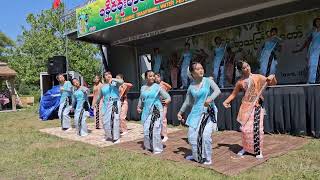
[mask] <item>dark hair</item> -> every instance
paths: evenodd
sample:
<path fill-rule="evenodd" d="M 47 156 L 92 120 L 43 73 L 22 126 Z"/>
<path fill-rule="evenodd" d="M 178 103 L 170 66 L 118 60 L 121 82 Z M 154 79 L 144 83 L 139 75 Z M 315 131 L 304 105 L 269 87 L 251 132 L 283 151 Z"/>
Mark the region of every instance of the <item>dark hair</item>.
<path fill-rule="evenodd" d="M 186 46 L 190 47 L 190 43 L 186 42 L 184 46 L 186 47 Z"/>
<path fill-rule="evenodd" d="M 192 62 L 191 62 L 189 66 L 189 70 L 190 72 L 194 72 L 196 65 L 199 64 L 202 66 L 200 62 L 194 61 Z"/>
<path fill-rule="evenodd" d="M 237 70 L 242 71 L 243 64 L 248 62 L 244 61 L 246 60 L 241 60 L 237 62 L 236 66 Z"/>
<path fill-rule="evenodd" d="M 160 50 L 157 46 L 155 49 L 154 47 L 154 52 L 158 50 L 159 52 Z"/>
<path fill-rule="evenodd" d="M 278 33 L 278 29 L 275 27 L 274 27 L 270 29 L 270 32 L 275 31 L 277 33 Z"/>
<path fill-rule="evenodd" d="M 109 71 L 107 71 L 103 73 L 105 74 L 103 75 L 108 74 L 112 75 L 113 74 Z"/>
<path fill-rule="evenodd" d="M 214 38 L 215 43 L 219 37 L 220 40 L 221 38 L 222 37 L 218 36 Z"/>
<path fill-rule="evenodd" d="M 115 76 L 119 76 L 123 79 L 124 79 L 124 75 L 120 73 Z"/>
<path fill-rule="evenodd" d="M 80 81 L 76 78 L 72 78 L 72 81 L 71 79 L 72 85 L 74 80 Z"/>
<path fill-rule="evenodd" d="M 147 79 L 148 73 L 153 72 L 152 70 L 148 70 L 144 73 L 145 79 Z"/>
<path fill-rule="evenodd" d="M 56 75 L 56 79 L 58 79 L 59 76 L 63 76 L 64 78 L 64 74 L 60 73 Z"/>
<path fill-rule="evenodd" d="M 316 21 L 319 20 L 320 20 L 320 17 L 318 17 L 314 19 L 313 22 L 313 27 L 316 27 Z"/>
<path fill-rule="evenodd" d="M 155 75 L 161 77 L 161 75 L 158 71 L 156 74 L 155 72 Z"/>
<path fill-rule="evenodd" d="M 101 76 L 98 74 L 96 74 L 95 77 L 98 77 L 99 81 L 100 83 L 101 81 Z"/>

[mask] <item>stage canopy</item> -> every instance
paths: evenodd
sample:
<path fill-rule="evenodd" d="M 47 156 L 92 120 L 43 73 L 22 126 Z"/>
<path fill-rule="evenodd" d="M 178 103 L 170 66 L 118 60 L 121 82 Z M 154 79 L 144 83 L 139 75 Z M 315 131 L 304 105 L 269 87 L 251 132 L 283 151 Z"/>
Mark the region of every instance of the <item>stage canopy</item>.
<path fill-rule="evenodd" d="M 119 25 L 110 26 L 109 28 L 105 28 L 98 31 L 93 31 L 84 35 L 79 35 L 79 28 L 67 34 L 69 38 L 76 40 L 84 41 L 97 44 L 123 45 L 140 46 L 147 43 L 162 40 L 181 38 L 187 36 L 194 35 L 210 31 L 239 25 L 252 22 L 280 16 L 312 9 L 320 7 L 320 0 L 235 0 L 197 0 L 193 1 L 177 0 L 172 1 L 168 0 L 163 3 L 171 3 L 172 7 L 154 13 L 151 6 L 149 10 L 142 6 L 146 11 L 139 11 L 128 13 L 125 10 L 126 14 L 123 18 L 129 17 L 129 19 L 117 19 Z M 91 14 L 90 4 L 85 7 L 77 9 L 77 19 L 84 19 L 89 23 Z M 163 1 L 161 0 L 144 0 L 139 3 L 150 3 L 154 1 Z M 79 12 L 84 12 L 89 11 L 83 15 L 88 15 L 81 18 Z M 134 19 L 132 15 L 136 17 L 138 12 L 142 18 Z M 105 8 L 105 4 L 100 7 L 96 4 L 95 8 Z M 105 17 L 101 16 L 100 21 L 103 22 Z M 177 2 L 184 2 L 184 4 L 177 5 Z M 96 14 L 93 15 L 99 16 L 99 10 Z M 98 18 L 94 17 L 94 21 L 96 22 Z M 104 0 L 104 4 L 108 2 L 108 0 Z M 138 3 L 136 7 L 140 7 Z M 119 12 L 115 17 L 121 13 Z M 97 0 L 96 3 L 101 0 Z"/>

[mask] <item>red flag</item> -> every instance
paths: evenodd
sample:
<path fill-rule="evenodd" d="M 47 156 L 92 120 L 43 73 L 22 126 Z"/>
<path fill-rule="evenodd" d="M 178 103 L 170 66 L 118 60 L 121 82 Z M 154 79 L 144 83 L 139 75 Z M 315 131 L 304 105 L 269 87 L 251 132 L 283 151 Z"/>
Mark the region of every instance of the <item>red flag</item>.
<path fill-rule="evenodd" d="M 53 7 L 55 9 L 56 9 L 60 6 L 61 2 L 61 0 L 54 0 Z"/>

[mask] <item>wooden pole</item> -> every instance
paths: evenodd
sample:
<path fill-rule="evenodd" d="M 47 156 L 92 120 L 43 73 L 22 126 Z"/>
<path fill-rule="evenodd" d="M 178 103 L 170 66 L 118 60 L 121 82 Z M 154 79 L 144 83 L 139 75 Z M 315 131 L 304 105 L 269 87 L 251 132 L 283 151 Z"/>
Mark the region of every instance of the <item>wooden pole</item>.
<path fill-rule="evenodd" d="M 11 94 L 12 106 L 12 110 L 15 111 L 16 111 L 16 97 L 15 90 L 14 85 L 15 87 L 14 82 L 14 78 L 12 78 L 10 79 L 11 89 Z"/>

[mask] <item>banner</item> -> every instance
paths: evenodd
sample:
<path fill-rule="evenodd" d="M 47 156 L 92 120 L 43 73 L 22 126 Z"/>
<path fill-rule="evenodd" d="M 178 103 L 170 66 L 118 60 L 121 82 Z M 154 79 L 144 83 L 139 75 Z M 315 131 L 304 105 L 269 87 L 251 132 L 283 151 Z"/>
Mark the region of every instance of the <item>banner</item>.
<path fill-rule="evenodd" d="M 320 10 L 316 9 L 316 10 L 307 11 L 263 21 L 251 23 L 235 27 L 210 32 L 200 35 L 193 36 L 188 38 L 168 42 L 165 44 L 160 45 L 161 51 L 169 55 L 174 51 L 181 55 L 183 51 L 185 42 L 190 42 L 192 51 L 203 49 L 209 56 L 207 59 L 207 75 L 212 77 L 212 71 L 213 67 L 212 63 L 213 59 L 213 52 L 216 45 L 214 41 L 215 37 L 220 37 L 224 43 L 228 44 L 231 48 L 230 52 L 235 53 L 235 60 L 239 60 L 244 59 L 248 61 L 254 73 L 258 73 L 260 53 L 264 43 L 270 36 L 270 32 L 271 28 L 278 28 L 278 36 L 281 40 L 281 47 L 278 53 L 278 62 L 276 74 L 279 84 L 289 84 L 302 83 L 306 82 L 308 74 L 308 67 L 307 58 L 308 46 L 301 53 L 293 53 L 293 51 L 298 49 L 303 46 L 310 34 L 314 30 L 313 21 L 316 17 L 320 17 Z"/>
<path fill-rule="evenodd" d="M 84 7 L 76 9 L 78 36 L 79 37 L 83 36 L 106 29 L 119 25 L 153 14 L 194 1 L 195 0 L 96 0 L 96 1 Z"/>

